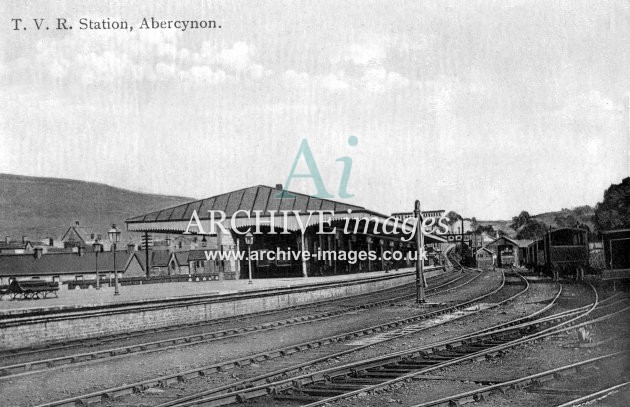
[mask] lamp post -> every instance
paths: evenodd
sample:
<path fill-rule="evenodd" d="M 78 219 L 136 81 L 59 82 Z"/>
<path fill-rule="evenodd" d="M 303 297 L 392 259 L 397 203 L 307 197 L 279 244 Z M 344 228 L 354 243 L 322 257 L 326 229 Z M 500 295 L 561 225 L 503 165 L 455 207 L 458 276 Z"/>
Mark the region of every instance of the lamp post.
<path fill-rule="evenodd" d="M 248 261 L 249 269 L 248 267 L 249 275 L 249 279 L 248 284 L 253 284 L 252 277 L 252 272 L 251 251 L 251 247 L 253 243 L 254 239 L 253 235 L 249 231 L 245 236 L 245 242 L 248 247 Z"/>
<path fill-rule="evenodd" d="M 389 243 L 390 249 L 390 264 L 388 268 L 387 267 L 387 272 L 388 274 L 391 267 L 395 262 L 394 257 L 395 242 L 394 241 L 390 241 Z M 396 270 L 398 270 L 397 261 L 396 263 Z"/>
<path fill-rule="evenodd" d="M 382 270 L 387 272 L 385 264 L 384 254 L 385 240 L 383 239 L 379 239 L 380 250 L 381 264 L 381 268 Z"/>
<path fill-rule="evenodd" d="M 414 215 L 417 221 L 416 226 L 416 242 L 417 250 L 416 273 L 416 303 L 426 303 L 425 295 L 424 278 L 423 270 L 424 272 L 424 263 L 422 257 L 422 251 L 424 247 L 424 238 L 422 228 L 422 216 L 421 212 L 420 201 L 416 200 L 415 202 Z"/>
<path fill-rule="evenodd" d="M 96 241 L 93 245 L 93 246 L 95 253 L 95 262 L 96 282 L 96 289 L 100 291 L 100 278 L 98 268 L 98 255 L 99 253 L 102 249 L 103 245 L 98 241 Z"/>
<path fill-rule="evenodd" d="M 112 243 L 113 255 L 114 276 L 115 280 L 114 285 L 115 283 L 115 290 L 114 295 L 119 295 L 118 276 L 116 268 L 116 244 L 120 241 L 121 231 L 117 229 L 116 225 L 112 223 L 112 228 L 108 232 L 109 239 Z"/>

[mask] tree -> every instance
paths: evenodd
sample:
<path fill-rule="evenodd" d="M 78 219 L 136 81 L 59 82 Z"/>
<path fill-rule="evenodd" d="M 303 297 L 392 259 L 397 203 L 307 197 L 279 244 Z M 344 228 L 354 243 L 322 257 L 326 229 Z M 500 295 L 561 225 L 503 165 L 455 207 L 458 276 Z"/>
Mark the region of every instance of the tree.
<path fill-rule="evenodd" d="M 452 225 L 456 222 L 462 219 L 462 216 L 457 213 L 453 211 L 449 211 L 446 216 L 449 220 L 449 224 Z"/>
<path fill-rule="evenodd" d="M 579 223 L 578 219 L 571 213 L 567 214 L 569 215 L 556 215 L 554 218 L 554 222 L 560 227 L 572 227 L 570 228 L 576 227 Z"/>
<path fill-rule="evenodd" d="M 530 222 L 517 232 L 517 236 L 516 234 L 517 239 L 527 239 L 536 240 L 543 236 L 547 231 L 547 226 L 540 222 L 535 220 L 530 220 Z"/>
<path fill-rule="evenodd" d="M 473 231 L 477 229 L 478 225 L 479 225 L 477 220 L 476 217 L 472 217 L 471 220 L 471 228 Z"/>
<path fill-rule="evenodd" d="M 512 218 L 512 222 L 510 226 L 512 229 L 517 230 L 521 227 L 528 224 L 532 220 L 530 214 L 526 211 L 523 210 L 519 215 Z"/>
<path fill-rule="evenodd" d="M 604 193 L 604 197 L 603 201 L 597 204 L 593 220 L 598 231 L 604 230 L 630 228 L 630 177 L 625 177 L 620 184 L 612 184 Z"/>
<path fill-rule="evenodd" d="M 478 234 L 485 232 L 490 235 L 494 235 L 495 233 L 494 227 L 491 225 L 478 225 L 475 231 Z"/>

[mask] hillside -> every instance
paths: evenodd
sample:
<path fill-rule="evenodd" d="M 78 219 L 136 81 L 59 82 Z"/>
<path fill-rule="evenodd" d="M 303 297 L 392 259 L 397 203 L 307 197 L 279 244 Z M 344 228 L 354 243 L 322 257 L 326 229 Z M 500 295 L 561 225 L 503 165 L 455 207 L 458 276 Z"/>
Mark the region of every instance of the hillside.
<path fill-rule="evenodd" d="M 102 184 L 75 180 L 0 174 L 0 237 L 10 236 L 16 240 L 24 236 L 34 239 L 46 237 L 61 238 L 70 225 L 78 220 L 82 226 L 90 228 L 94 233 L 105 235 L 112 223 L 116 223 L 123 232 L 122 241 L 128 241 L 128 236 L 125 230 L 124 220 L 132 216 L 190 201 L 192 198 L 147 194 L 135 192 Z"/>
<path fill-rule="evenodd" d="M 550 225 L 555 228 L 566 226 L 574 226 L 576 221 L 582 224 L 587 224 L 591 231 L 595 230 L 592 218 L 594 214 L 594 208 L 587 205 L 575 207 L 571 209 L 563 208 L 562 210 L 543 213 L 542 214 L 532 215 L 532 218 L 546 225 Z M 515 237 L 517 232 L 510 227 L 512 220 L 491 220 L 489 221 L 481 220 L 477 222 L 481 225 L 492 225 L 495 230 L 498 229 L 502 230 L 510 236 Z"/>

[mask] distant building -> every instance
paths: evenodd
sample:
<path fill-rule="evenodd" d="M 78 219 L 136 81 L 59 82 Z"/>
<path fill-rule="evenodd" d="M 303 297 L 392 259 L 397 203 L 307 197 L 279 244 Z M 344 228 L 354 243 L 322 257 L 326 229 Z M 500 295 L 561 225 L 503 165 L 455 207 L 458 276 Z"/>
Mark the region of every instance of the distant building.
<path fill-rule="evenodd" d="M 524 262 L 526 248 L 533 242 L 529 240 L 515 240 L 506 236 L 502 236 L 489 243 L 485 248 L 493 252 L 497 259 L 497 267 L 523 266 Z"/>
<path fill-rule="evenodd" d="M 0 257 L 0 284 L 8 284 L 13 280 L 28 280 L 35 279 L 60 282 L 94 280 L 96 279 L 97 252 L 87 252 L 84 248 L 80 247 L 76 253 L 54 253 L 44 254 L 41 248 L 35 249 L 33 254 L 26 254 Z M 134 253 L 122 251 L 116 253 L 116 269 L 120 277 L 144 276 L 144 272 Z M 114 259 L 113 252 L 98 252 L 98 270 L 102 280 L 114 278 Z"/>
<path fill-rule="evenodd" d="M 466 219 L 461 219 L 457 220 L 452 224 L 451 225 L 451 233 L 456 234 L 463 234 L 475 232 L 473 230 L 472 224 L 472 220 L 468 218 L 464 218 Z"/>
<path fill-rule="evenodd" d="M 421 211 L 423 219 L 424 218 L 435 218 L 436 220 L 444 216 L 445 210 L 431 210 L 427 211 Z M 391 214 L 392 217 L 399 219 L 411 218 L 415 216 L 413 212 L 396 212 Z"/>
<path fill-rule="evenodd" d="M 477 267 L 483 269 L 491 269 L 493 266 L 493 257 L 494 253 L 489 249 L 485 247 L 481 247 L 476 253 L 475 258 L 476 256 Z"/>
<path fill-rule="evenodd" d="M 79 221 L 75 221 L 74 225 L 69 227 L 61 239 L 61 241 L 65 247 L 75 247 L 82 246 L 91 248 L 94 243 L 98 240 L 102 240 L 102 236 L 96 233 L 90 229 L 84 226 L 81 226 Z"/>
<path fill-rule="evenodd" d="M 21 242 L 15 242 L 11 241 L 9 237 L 6 237 L 4 242 L 0 242 L 0 255 L 13 255 L 31 253 L 33 252 L 33 246 L 31 242 L 24 236 Z"/>

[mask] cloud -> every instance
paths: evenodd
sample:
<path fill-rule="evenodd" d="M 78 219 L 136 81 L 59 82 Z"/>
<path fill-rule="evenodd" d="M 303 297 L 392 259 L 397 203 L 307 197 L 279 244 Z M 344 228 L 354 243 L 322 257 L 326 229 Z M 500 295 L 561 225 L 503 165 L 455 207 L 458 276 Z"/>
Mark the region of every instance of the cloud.
<path fill-rule="evenodd" d="M 7 64 L 4 74 L 0 78 L 8 82 L 15 82 L 48 79 L 55 84 L 72 86 L 76 84 L 88 85 L 121 83 L 144 81 L 154 82 L 169 81 L 183 81 L 197 84 L 214 85 L 241 80 L 258 80 L 271 76 L 274 72 L 255 60 L 256 49 L 253 45 L 240 41 L 225 47 L 219 47 L 208 41 L 202 43 L 192 49 L 179 46 L 180 32 L 165 30 L 149 30 L 142 32 L 99 32 L 88 35 L 76 31 L 60 38 L 54 37 L 45 37 L 38 40 L 30 50 L 25 50 L 21 57 Z"/>
<path fill-rule="evenodd" d="M 283 75 L 283 80 L 286 86 L 297 88 L 306 88 L 309 86 L 311 79 L 310 75 L 308 73 L 302 72 L 299 73 L 293 70 L 287 70 Z"/>
<path fill-rule="evenodd" d="M 386 58 L 386 52 L 384 47 L 379 44 L 373 43 L 371 44 L 352 44 L 347 48 L 343 59 L 346 61 L 350 61 L 357 65 L 362 65 L 379 64 Z"/>
<path fill-rule="evenodd" d="M 378 93 L 383 93 L 387 91 L 408 87 L 410 83 L 410 80 L 395 72 L 388 72 L 382 67 L 377 68 L 370 68 L 365 71 L 361 81 L 366 89 L 371 92 Z"/>
<path fill-rule="evenodd" d="M 346 90 L 350 87 L 349 83 L 345 80 L 343 71 L 336 74 L 329 74 L 321 78 L 320 82 L 323 87 L 328 90 L 334 92 L 338 92 Z"/>

